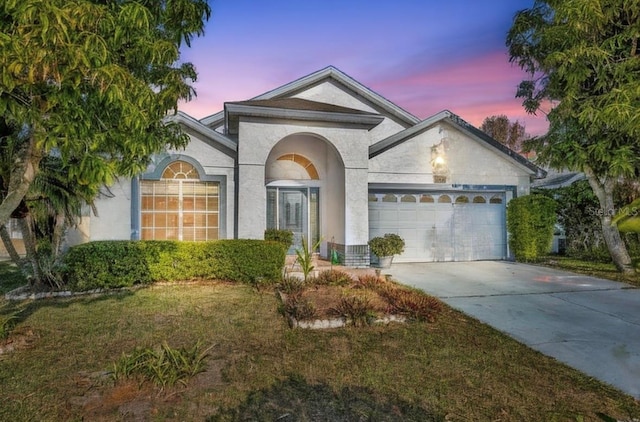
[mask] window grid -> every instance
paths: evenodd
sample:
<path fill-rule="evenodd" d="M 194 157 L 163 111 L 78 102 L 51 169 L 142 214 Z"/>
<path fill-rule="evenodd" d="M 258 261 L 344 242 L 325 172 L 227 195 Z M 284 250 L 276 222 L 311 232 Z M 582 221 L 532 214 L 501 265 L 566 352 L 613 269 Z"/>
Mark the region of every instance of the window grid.
<path fill-rule="evenodd" d="M 162 175 L 173 178 L 156 181 L 141 181 L 141 240 L 172 240 L 199 241 L 214 240 L 219 238 L 219 184 L 214 182 L 204 182 L 192 179 L 197 173 L 189 163 L 173 162 Z"/>

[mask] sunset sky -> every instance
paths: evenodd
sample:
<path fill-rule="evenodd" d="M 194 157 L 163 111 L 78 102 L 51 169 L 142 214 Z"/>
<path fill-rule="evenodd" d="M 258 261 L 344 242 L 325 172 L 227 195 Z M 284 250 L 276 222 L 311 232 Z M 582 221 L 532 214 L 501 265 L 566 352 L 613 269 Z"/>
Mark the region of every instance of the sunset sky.
<path fill-rule="evenodd" d="M 330 65 L 334 66 L 396 104 L 420 118 L 425 118 L 447 108 L 478 127 L 487 116 L 501 114 L 525 124 L 528 134 L 543 134 L 547 126 L 545 116 L 528 116 L 515 96 L 516 86 L 526 75 L 508 61 L 505 37 L 516 11 L 533 6 L 533 0 L 399 0 L 391 1 L 349 0 L 211 0 L 210 4 L 213 12 L 204 37 L 195 40 L 190 49 L 183 48 L 182 59 L 195 64 L 199 75 L 196 85 L 197 98 L 180 106 L 181 110 L 199 119 L 222 110 L 223 102 L 246 100 Z"/>

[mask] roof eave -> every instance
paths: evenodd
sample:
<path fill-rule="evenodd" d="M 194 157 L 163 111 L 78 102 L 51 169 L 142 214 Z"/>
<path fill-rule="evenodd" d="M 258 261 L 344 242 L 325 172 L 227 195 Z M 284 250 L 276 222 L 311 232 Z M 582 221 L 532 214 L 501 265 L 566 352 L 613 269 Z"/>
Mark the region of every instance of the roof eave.
<path fill-rule="evenodd" d="M 301 121 L 314 121 L 339 124 L 349 124 L 369 130 L 376 126 L 384 120 L 383 116 L 372 114 L 359 114 L 321 111 L 303 110 L 256 106 L 233 103 L 225 103 L 226 114 L 230 120 L 235 116 L 281 119 Z M 230 134 L 235 132 L 230 128 Z"/>
<path fill-rule="evenodd" d="M 198 135 L 206 140 L 209 140 L 219 145 L 229 155 L 237 155 L 237 144 L 228 138 L 206 126 L 202 123 L 185 113 L 180 111 L 175 114 L 166 117 L 166 120 L 172 121 L 183 125 L 187 132 Z"/>

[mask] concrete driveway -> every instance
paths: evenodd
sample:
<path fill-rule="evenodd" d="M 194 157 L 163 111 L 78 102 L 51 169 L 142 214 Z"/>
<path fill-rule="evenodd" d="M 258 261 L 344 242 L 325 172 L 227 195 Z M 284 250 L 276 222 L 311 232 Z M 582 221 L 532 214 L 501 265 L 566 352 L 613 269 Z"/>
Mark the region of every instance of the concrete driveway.
<path fill-rule="evenodd" d="M 395 264 L 384 272 L 392 275 L 394 279 L 438 297 L 451 306 L 490 325 L 532 348 L 557 359 L 587 374 L 610 384 L 636 398 L 640 398 L 640 290 L 626 284 L 535 266 L 508 262 L 483 261 L 473 262 Z"/>

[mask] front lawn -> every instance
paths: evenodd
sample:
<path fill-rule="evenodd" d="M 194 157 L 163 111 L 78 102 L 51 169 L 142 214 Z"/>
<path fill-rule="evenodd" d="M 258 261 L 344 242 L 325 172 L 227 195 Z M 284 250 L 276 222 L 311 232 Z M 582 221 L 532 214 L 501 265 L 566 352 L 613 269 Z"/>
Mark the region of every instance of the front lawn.
<path fill-rule="evenodd" d="M 584 260 L 577 258 L 562 256 L 548 256 L 541 259 L 538 264 L 590 276 L 628 283 L 632 285 L 640 287 L 640 268 L 636 259 L 636 273 L 628 275 L 620 273 L 612 262 L 601 262 L 594 260 Z"/>
<path fill-rule="evenodd" d="M 258 291 L 246 285 L 208 282 L 163 285 L 99 296 L 1 304 L 0 314 L 17 312 L 18 320 L 10 338 L 16 348 L 0 355 L 0 420 L 24 421 L 43 420 L 156 420 L 161 421 L 212 420 L 314 421 L 318 420 L 439 421 L 552 421 L 601 420 L 600 414 L 624 420 L 640 417 L 639 402 L 528 348 L 482 324 L 446 307 L 434 323 L 420 322 L 313 331 L 289 328 L 285 319 L 277 311 L 279 303 L 272 290 Z M 113 381 L 109 374 L 115 362 L 139 347 L 158 347 L 165 342 L 172 347 L 190 347 L 199 342 L 207 349 L 206 370 L 185 383 L 163 389 L 135 380 Z"/>

